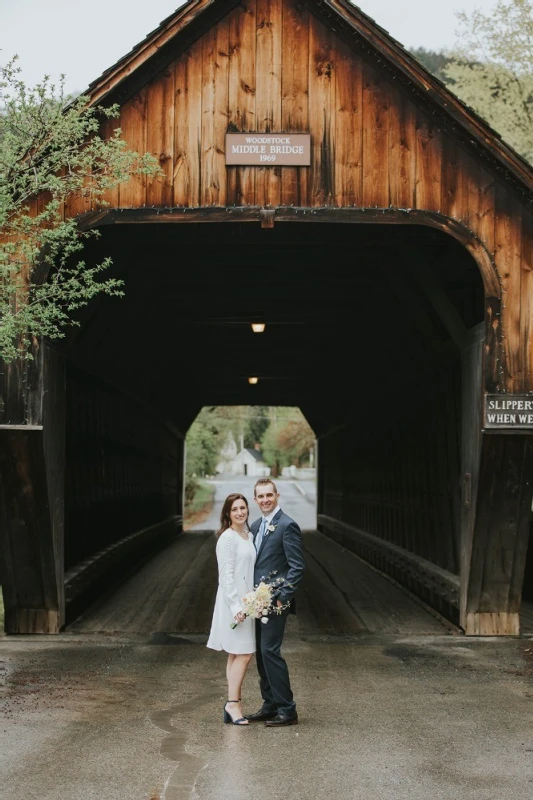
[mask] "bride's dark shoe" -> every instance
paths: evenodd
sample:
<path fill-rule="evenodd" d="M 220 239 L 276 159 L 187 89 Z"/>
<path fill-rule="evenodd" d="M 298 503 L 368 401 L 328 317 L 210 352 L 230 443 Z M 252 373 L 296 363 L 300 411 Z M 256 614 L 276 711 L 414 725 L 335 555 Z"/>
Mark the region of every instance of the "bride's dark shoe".
<path fill-rule="evenodd" d="M 243 717 L 237 718 L 239 719 L 234 719 L 229 712 L 226 707 L 228 703 L 237 703 L 241 701 L 239 700 L 235 701 L 227 700 L 224 706 L 224 718 L 223 716 L 224 723 L 229 723 L 235 725 L 249 725 L 248 720 Z"/>

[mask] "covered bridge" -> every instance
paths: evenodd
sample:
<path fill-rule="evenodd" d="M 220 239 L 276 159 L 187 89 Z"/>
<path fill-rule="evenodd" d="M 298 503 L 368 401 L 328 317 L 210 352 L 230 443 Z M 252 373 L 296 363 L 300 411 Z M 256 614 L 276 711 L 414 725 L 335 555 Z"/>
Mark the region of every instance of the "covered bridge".
<path fill-rule="evenodd" d="M 391 576 L 471 634 L 518 634 L 522 591 L 532 591 L 527 550 L 533 486 L 533 236 L 531 167 L 367 15 L 345 0 L 190 0 L 88 88 L 93 103 L 120 103 L 122 136 L 135 151 L 155 153 L 164 171 L 163 179 L 134 178 L 109 195 L 107 207 L 73 206 L 66 211 L 102 234 L 87 247 L 86 260 L 111 254 L 115 273 L 127 281 L 124 299 L 102 297 L 88 308 L 79 327 L 62 343 L 40 343 L 34 363 L 4 367 L 0 434 L 2 574 L 7 633 L 58 632 L 64 624 L 72 576 L 80 564 L 98 563 L 111 550 L 137 559 L 179 534 L 182 527 L 184 436 L 202 405 L 299 405 L 318 439 L 318 528 Z M 265 333 L 254 336 L 249 323 L 266 322 Z"/>

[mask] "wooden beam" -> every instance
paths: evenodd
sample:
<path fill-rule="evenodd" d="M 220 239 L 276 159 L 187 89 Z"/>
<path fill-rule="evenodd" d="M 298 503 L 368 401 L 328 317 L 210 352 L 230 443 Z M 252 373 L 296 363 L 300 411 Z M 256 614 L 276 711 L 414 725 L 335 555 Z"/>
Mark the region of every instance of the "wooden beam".
<path fill-rule="evenodd" d="M 462 224 L 439 213 L 425 210 L 386 208 L 320 208 L 275 206 L 275 222 L 319 222 L 327 223 L 397 225 L 422 225 L 443 231 L 461 243 L 476 261 L 479 267 L 487 297 L 501 298 L 501 286 L 493 258 L 481 240 Z M 188 207 L 123 209 L 119 208 L 94 211 L 79 215 L 78 222 L 82 230 L 108 225 L 139 223 L 147 224 L 151 223 L 160 224 L 219 222 L 260 222 L 262 207 L 257 206 L 227 207 Z"/>
<path fill-rule="evenodd" d="M 262 208 L 260 214 L 261 228 L 273 228 L 275 220 L 275 209 L 268 209 Z"/>

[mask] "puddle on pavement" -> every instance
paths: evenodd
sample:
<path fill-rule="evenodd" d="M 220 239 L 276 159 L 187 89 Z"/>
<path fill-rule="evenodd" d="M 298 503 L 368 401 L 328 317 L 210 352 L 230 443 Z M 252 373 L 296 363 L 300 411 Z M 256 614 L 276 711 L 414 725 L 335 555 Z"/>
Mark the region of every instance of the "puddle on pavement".
<path fill-rule="evenodd" d="M 195 710 L 200 706 L 220 696 L 220 687 L 214 685 L 211 689 L 186 701 L 154 713 L 150 715 L 150 720 L 154 726 L 167 733 L 161 744 L 160 751 L 163 756 L 171 761 L 177 761 L 178 765 L 167 781 L 160 800 L 190 800 L 198 774 L 205 765 L 203 760 L 186 752 L 187 734 L 171 721 L 177 714 Z"/>

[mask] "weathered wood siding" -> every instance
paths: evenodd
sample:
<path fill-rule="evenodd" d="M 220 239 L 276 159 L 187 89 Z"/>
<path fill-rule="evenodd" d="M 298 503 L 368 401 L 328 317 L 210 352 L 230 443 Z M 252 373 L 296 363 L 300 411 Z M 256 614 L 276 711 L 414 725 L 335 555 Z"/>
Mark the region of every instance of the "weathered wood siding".
<path fill-rule="evenodd" d="M 249 0 L 238 5 L 123 105 L 119 124 L 130 147 L 155 154 L 164 169 L 164 178 L 151 181 L 137 176 L 108 198 L 111 205 L 126 208 L 153 206 L 202 207 L 250 206 L 345 207 L 423 209 L 459 221 L 489 256 L 481 268 L 487 296 L 499 300 L 490 307 L 488 323 L 492 330 L 485 373 L 485 390 L 528 391 L 533 389 L 532 283 L 533 255 L 533 221 L 516 188 L 457 131 L 457 127 L 434 110 L 385 62 L 355 38 L 348 45 L 299 0 Z M 310 167 L 245 167 L 224 165 L 226 131 L 311 132 L 312 160 Z"/>

